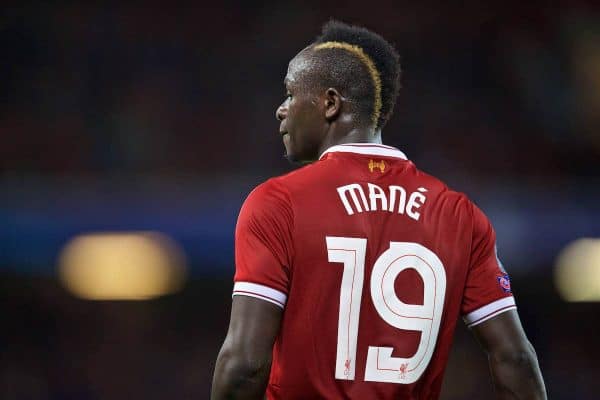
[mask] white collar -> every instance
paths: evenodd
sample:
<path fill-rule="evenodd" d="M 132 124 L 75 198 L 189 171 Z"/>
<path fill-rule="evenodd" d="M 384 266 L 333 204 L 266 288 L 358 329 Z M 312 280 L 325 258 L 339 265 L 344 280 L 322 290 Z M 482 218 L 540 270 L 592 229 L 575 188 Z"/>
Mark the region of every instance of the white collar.
<path fill-rule="evenodd" d="M 322 153 L 319 159 L 322 159 L 326 154 L 336 152 L 356 153 L 357 154 L 391 157 L 399 158 L 407 161 L 406 155 L 401 151 L 394 147 L 373 143 L 347 143 L 349 144 L 344 144 L 332 146 Z"/>

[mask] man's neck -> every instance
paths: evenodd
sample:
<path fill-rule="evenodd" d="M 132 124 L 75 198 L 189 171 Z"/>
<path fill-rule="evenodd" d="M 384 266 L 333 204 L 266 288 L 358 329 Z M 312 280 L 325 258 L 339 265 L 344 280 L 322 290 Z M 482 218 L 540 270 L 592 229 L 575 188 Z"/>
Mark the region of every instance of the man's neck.
<path fill-rule="evenodd" d="M 336 145 L 339 145 L 351 143 L 369 143 L 382 144 L 381 134 L 381 130 L 379 129 L 374 132 L 372 130 L 358 129 L 354 129 L 341 136 L 333 137 L 329 140 L 324 141 L 319 150 L 319 154 L 323 154 L 327 149 Z"/>

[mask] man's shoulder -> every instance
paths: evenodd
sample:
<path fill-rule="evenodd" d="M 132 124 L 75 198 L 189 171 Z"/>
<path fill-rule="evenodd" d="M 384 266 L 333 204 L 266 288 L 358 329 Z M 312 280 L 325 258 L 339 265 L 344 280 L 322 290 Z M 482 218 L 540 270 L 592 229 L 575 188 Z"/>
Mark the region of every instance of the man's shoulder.
<path fill-rule="evenodd" d="M 272 177 L 260 183 L 251 190 L 244 203 L 263 203 L 267 207 L 269 203 L 276 202 L 287 202 L 289 195 L 289 191 L 281 178 L 284 176 L 275 176 L 277 177 Z"/>
<path fill-rule="evenodd" d="M 440 200 L 446 201 L 450 201 L 458 203 L 470 204 L 471 202 L 467 194 L 451 187 L 439 178 L 424 171 L 418 168 L 413 163 L 414 169 L 414 173 L 419 182 L 428 188 L 432 192 L 437 194 Z"/>
<path fill-rule="evenodd" d="M 322 162 L 316 162 L 314 163 L 308 164 L 286 173 L 272 177 L 257 186 L 263 188 L 262 190 L 268 189 L 283 190 L 288 192 L 288 194 L 295 189 L 303 187 L 309 184 L 314 183 L 314 179 L 318 176 L 323 176 Z"/>
<path fill-rule="evenodd" d="M 323 172 L 324 161 L 322 160 L 312 162 L 301 166 L 300 167 L 286 173 L 273 178 L 282 182 L 285 184 L 292 184 L 309 176 Z"/>
<path fill-rule="evenodd" d="M 251 191 L 249 196 L 269 197 L 271 195 L 275 193 L 280 193 L 289 194 L 289 190 L 290 186 L 295 184 L 298 179 L 302 179 L 302 172 L 307 166 L 281 175 L 271 177 L 260 183 Z"/>

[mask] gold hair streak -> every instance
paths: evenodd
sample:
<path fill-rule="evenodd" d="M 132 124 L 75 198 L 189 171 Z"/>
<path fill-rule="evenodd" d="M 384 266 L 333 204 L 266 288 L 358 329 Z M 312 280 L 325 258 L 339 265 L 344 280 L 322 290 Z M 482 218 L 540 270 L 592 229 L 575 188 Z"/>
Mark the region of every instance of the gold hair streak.
<path fill-rule="evenodd" d="M 378 122 L 382 107 L 381 82 L 380 74 L 371 58 L 365 53 L 361 47 L 345 42 L 330 41 L 318 44 L 314 48 L 315 50 L 328 49 L 343 49 L 357 56 L 366 66 L 373 81 L 375 92 L 374 110 L 373 111 L 372 118 L 373 126 L 376 127 Z"/>

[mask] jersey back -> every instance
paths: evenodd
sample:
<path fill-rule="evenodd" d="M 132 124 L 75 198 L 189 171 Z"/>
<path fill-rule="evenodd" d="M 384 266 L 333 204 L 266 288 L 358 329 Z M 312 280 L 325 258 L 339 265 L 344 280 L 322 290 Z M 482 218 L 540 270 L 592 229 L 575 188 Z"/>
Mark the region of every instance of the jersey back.
<path fill-rule="evenodd" d="M 420 171 L 397 149 L 383 145 L 350 144 L 332 147 L 315 163 L 260 185 L 249 196 L 241 210 L 236 229 L 236 268 L 234 294 L 260 298 L 284 309 L 281 330 L 274 347 L 272 368 L 267 394 L 268 399 L 371 399 L 438 399 L 457 319 L 460 315 L 471 326 L 515 307 L 508 277 L 496 255 L 494 230 L 482 212 L 462 194 L 450 190 L 438 180 Z"/>

